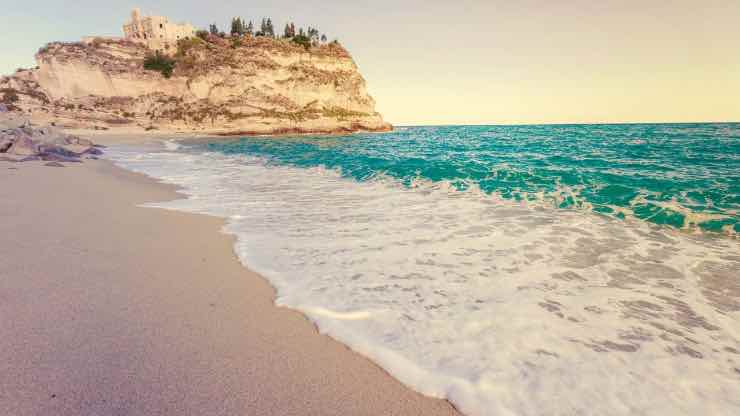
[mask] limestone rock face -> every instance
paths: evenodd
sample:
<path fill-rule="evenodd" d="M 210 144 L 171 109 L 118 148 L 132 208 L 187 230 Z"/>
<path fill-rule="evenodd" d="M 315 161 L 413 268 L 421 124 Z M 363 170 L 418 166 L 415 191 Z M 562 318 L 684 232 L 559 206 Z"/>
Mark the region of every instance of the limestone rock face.
<path fill-rule="evenodd" d="M 197 38 L 184 41 L 170 54 L 175 63 L 173 75 L 168 78 L 159 72 L 144 69 L 144 59 L 152 52 L 141 45 L 125 41 L 102 40 L 88 43 L 52 43 L 41 49 L 36 56 L 38 67 L 0 79 L 0 102 L 4 94 L 17 97 L 14 101 L 5 103 L 9 109 L 21 112 L 36 122 L 46 122 L 69 128 L 124 130 L 157 130 L 224 134 L 325 133 L 390 130 L 391 126 L 375 111 L 375 103 L 366 90 L 366 84 L 351 56 L 338 43 L 307 48 L 285 40 L 247 37 L 231 40 L 211 37 L 206 40 Z"/>

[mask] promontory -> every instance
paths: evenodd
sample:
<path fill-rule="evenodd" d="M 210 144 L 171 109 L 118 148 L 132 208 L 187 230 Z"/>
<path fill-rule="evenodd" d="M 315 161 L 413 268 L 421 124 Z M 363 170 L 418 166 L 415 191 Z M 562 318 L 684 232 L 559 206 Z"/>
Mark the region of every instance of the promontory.
<path fill-rule="evenodd" d="M 286 25 L 284 35 L 276 36 L 270 22 L 269 32 L 256 31 L 239 20 L 231 34 L 210 30 L 197 30 L 189 24 L 176 24 L 161 16 L 143 16 L 135 9 L 130 21 L 124 24 L 124 37 L 88 37 L 79 42 L 51 42 L 36 53 L 37 68 L 17 70 L 13 75 L 0 78 L 0 99 L 10 111 L 15 111 L 37 124 L 52 124 L 62 128 L 127 133 L 151 131 L 202 134 L 225 134 L 338 133 L 360 131 L 386 131 L 392 128 L 375 109 L 375 102 L 366 89 L 366 82 L 348 51 L 337 41 L 329 42 L 314 29 L 294 31 L 296 26 Z"/>

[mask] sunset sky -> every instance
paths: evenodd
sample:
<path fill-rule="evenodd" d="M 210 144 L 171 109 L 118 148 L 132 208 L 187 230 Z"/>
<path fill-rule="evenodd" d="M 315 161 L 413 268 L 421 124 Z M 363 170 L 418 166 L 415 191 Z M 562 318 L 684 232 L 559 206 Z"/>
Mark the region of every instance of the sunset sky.
<path fill-rule="evenodd" d="M 611 122 L 740 121 L 740 1 L 572 1 L 568 2 L 475 0 L 449 1 L 427 0 L 355 2 L 335 0 L 208 1 L 174 0 L 155 1 L 45 0 L 28 1 L 0 0 L 0 73 L 9 74 L 19 67 L 34 66 L 33 54 L 47 40 L 77 40 L 84 35 L 121 35 L 121 26 L 133 7 L 140 7 L 144 14 L 166 15 L 175 21 L 189 21 L 202 28 L 215 21 L 225 31 L 232 15 L 257 21 L 270 15 L 281 33 L 286 20 L 317 27 L 331 38 L 337 37 L 350 50 L 367 80 L 370 93 L 376 98 L 378 110 L 393 124 L 507 124 L 532 123 Z"/>

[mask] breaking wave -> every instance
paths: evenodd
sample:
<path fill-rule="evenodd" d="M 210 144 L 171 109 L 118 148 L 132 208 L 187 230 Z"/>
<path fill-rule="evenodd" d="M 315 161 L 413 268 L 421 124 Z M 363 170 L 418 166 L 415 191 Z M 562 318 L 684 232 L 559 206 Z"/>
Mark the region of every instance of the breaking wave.
<path fill-rule="evenodd" d="M 203 145 L 184 144 L 150 149 L 114 147 L 106 154 L 119 165 L 180 186 L 189 198 L 150 206 L 220 216 L 227 220 L 225 231 L 236 235 L 235 251 L 244 264 L 266 277 L 277 288 L 277 303 L 302 311 L 323 331 L 377 362 L 401 381 L 423 393 L 447 399 L 470 415 L 633 415 L 739 414 L 740 410 L 740 242 L 733 233 L 737 232 L 737 126 L 697 126 L 693 134 L 724 143 L 723 157 L 699 167 L 661 160 L 662 147 L 639 151 L 653 159 L 627 157 L 629 146 L 650 146 L 655 136 L 635 132 L 617 145 L 596 145 L 591 153 L 563 148 L 569 141 L 544 146 L 538 155 L 521 149 L 543 139 L 544 126 L 528 127 L 507 139 L 512 150 L 500 143 L 486 155 L 477 148 L 493 145 L 470 135 L 488 135 L 483 127 L 409 128 L 398 133 L 339 138 L 247 139 Z M 684 161 L 708 159 L 693 144 L 676 151 Z M 686 134 L 686 126 L 650 127 L 662 134 Z M 419 139 L 426 135 L 443 142 L 450 155 Z M 616 141 L 607 127 L 592 127 L 603 132 L 602 142 Z M 563 126 L 548 129 L 587 140 Z M 605 160 L 622 160 L 621 166 L 594 161 L 597 152 Z M 447 163 L 463 153 L 468 161 Z M 557 156 L 563 159 L 558 169 L 551 166 Z M 627 131 L 649 128 L 624 126 Z"/>

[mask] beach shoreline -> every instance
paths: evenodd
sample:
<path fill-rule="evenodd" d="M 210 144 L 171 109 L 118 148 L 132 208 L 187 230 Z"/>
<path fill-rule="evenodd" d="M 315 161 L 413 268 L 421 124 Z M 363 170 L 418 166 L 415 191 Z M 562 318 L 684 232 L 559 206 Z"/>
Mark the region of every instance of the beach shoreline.
<path fill-rule="evenodd" d="M 224 140 L 237 139 L 245 137 L 261 137 L 276 138 L 310 136 L 325 136 L 329 137 L 359 134 L 379 134 L 393 131 L 392 127 L 388 129 L 365 130 L 361 129 L 355 130 L 338 129 L 334 130 L 304 130 L 287 128 L 277 131 L 239 130 L 235 131 L 229 130 L 188 131 L 176 130 L 152 130 L 117 128 L 104 130 L 69 128 L 64 129 L 67 133 L 91 139 L 102 144 L 130 144 L 172 139 L 177 140 Z"/>
<path fill-rule="evenodd" d="M 275 291 L 265 279 L 242 266 L 233 251 L 234 237 L 221 232 L 225 220 L 210 216 L 139 207 L 144 203 L 182 198 L 175 187 L 123 169 L 106 160 L 91 160 L 61 168 L 48 167 L 42 162 L 0 163 L 5 183 L 1 193 L 3 221 L 0 245 L 7 256 L 0 266 L 5 288 L 0 295 L 0 328 L 6 335 L 0 343 L 6 359 L 0 384 L 3 406 L 11 415 L 119 413 L 132 414 L 457 414 L 448 401 L 424 397 L 401 384 L 376 364 L 318 331 L 300 312 L 274 305 Z M 101 144 L 131 144 L 152 141 L 153 137 L 110 136 L 105 140 L 94 139 Z"/>

